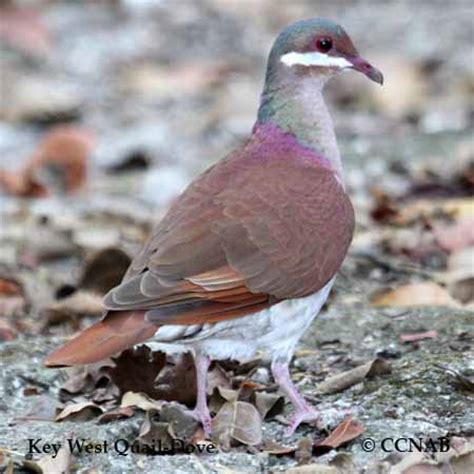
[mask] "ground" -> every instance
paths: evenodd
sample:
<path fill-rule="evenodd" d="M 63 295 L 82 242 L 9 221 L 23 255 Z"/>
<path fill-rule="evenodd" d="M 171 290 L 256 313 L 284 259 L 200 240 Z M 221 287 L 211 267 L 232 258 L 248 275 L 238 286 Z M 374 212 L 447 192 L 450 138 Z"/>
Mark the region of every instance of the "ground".
<path fill-rule="evenodd" d="M 411 459 L 412 465 L 432 461 L 432 470 L 450 467 L 452 472 L 468 472 L 474 423 L 472 411 L 473 344 L 472 331 L 473 272 L 472 257 L 472 138 L 472 6 L 465 2 L 419 2 L 416 17 L 410 6 L 399 2 L 347 2 L 289 3 L 214 1 L 175 4 L 123 1 L 80 6 L 73 2 L 32 2 L 39 13 L 2 6 L 10 27 L 1 24 L 3 95 L 0 117 L 2 168 L 17 172 L 53 128 L 67 121 L 79 135 L 94 135 L 87 180 L 79 193 L 46 197 L 1 195 L 2 226 L 0 238 L 0 364 L 2 379 L 0 410 L 0 467 L 28 473 L 28 438 L 57 443 L 71 437 L 113 443 L 118 439 L 135 440 L 149 415 L 137 409 L 132 417 L 100 424 L 96 415 L 84 421 L 54 421 L 59 403 L 81 403 L 115 389 L 109 378 L 105 393 L 97 385 L 89 393 L 83 386 L 65 402 L 63 388 L 74 374 L 66 369 L 44 369 L 42 359 L 68 336 L 100 315 L 100 298 L 147 237 L 151 225 L 192 177 L 240 143 L 253 125 L 262 81 L 265 57 L 275 34 L 284 25 L 299 18 L 324 15 L 337 19 L 347 28 L 360 52 L 384 72 L 387 83 L 382 90 L 351 73 L 335 80 L 326 90 L 345 166 L 346 183 L 356 210 L 357 226 L 354 241 L 329 301 L 302 340 L 292 364 L 292 377 L 306 396 L 323 413 L 319 429 L 303 425 L 292 438 L 285 439 L 281 413 L 262 422 L 262 443 L 233 443 L 209 455 L 121 455 L 111 448 L 108 453 L 75 455 L 70 461 L 72 472 L 221 472 L 328 472 L 409 472 L 408 453 L 382 449 L 383 439 L 448 437 L 452 445 L 465 446 L 446 458 Z M 222 365 L 233 391 L 242 381 L 252 381 L 249 391 L 276 394 L 264 354 L 258 364 L 247 370 Z M 364 430 L 328 452 L 316 445 L 338 426 L 350 412 Z M 333 376 L 373 362 L 376 368 L 354 375 L 336 392 Z M 119 394 L 93 402 L 109 410 L 120 403 Z M 113 248 L 114 271 L 109 274 L 110 260 L 96 261 L 105 248 Z M 62 470 L 56 459 L 44 472 Z M 45 455 L 34 453 L 32 463 Z M 444 230 L 454 228 L 455 239 Z M 391 291 L 408 287 L 404 294 Z M 254 397 L 244 398 L 253 407 Z"/>

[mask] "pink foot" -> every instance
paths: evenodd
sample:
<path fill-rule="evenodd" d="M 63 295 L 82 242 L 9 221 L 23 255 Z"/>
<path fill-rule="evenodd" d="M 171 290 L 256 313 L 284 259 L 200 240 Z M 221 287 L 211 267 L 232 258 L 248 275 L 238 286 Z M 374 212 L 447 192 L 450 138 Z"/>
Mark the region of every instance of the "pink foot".
<path fill-rule="evenodd" d="M 318 420 L 319 416 L 320 416 L 319 412 L 309 406 L 303 409 L 297 409 L 289 418 L 290 425 L 286 428 L 285 433 L 286 437 L 292 436 L 298 427 L 302 422 L 312 422 Z"/>
<path fill-rule="evenodd" d="M 293 404 L 295 408 L 295 412 L 291 416 L 289 420 L 290 424 L 285 431 L 285 436 L 291 436 L 302 422 L 315 421 L 319 418 L 319 412 L 309 405 L 303 397 L 298 391 L 291 380 L 288 364 L 287 362 L 275 362 L 272 363 L 272 370 L 275 380 L 279 385 L 281 390 L 286 394 Z"/>
<path fill-rule="evenodd" d="M 210 363 L 210 359 L 198 353 L 195 356 L 195 361 L 197 381 L 197 400 L 196 407 L 191 411 L 191 415 L 198 421 L 201 422 L 205 437 L 209 438 L 212 431 L 212 421 L 207 404 L 207 396 L 206 392 L 207 378 L 207 373 Z"/>
<path fill-rule="evenodd" d="M 212 419 L 208 410 L 206 409 L 198 409 L 197 407 L 189 412 L 192 417 L 202 424 L 203 429 L 205 438 L 210 438 L 212 431 Z"/>

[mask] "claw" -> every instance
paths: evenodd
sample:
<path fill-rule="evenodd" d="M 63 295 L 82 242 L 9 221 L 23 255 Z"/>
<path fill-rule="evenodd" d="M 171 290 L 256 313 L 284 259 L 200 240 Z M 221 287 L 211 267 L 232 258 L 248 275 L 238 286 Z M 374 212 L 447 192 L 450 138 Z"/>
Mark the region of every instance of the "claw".
<path fill-rule="evenodd" d="M 212 419 L 208 410 L 200 410 L 196 408 L 189 412 L 192 417 L 202 424 L 204 434 L 205 438 L 210 438 L 212 431 Z"/>
<path fill-rule="evenodd" d="M 313 422 L 318 420 L 320 415 L 318 411 L 315 410 L 310 407 L 295 411 L 290 417 L 289 421 L 290 423 L 288 427 L 286 428 L 285 433 L 286 437 L 292 436 L 298 427 L 302 422 Z"/>

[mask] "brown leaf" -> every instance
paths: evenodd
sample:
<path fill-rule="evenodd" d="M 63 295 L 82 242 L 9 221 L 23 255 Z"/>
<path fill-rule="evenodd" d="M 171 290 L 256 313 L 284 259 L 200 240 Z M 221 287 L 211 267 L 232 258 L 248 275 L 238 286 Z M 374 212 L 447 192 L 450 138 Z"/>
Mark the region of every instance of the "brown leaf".
<path fill-rule="evenodd" d="M 90 131 L 74 126 L 57 125 L 48 131 L 29 160 L 23 172 L 27 180 L 42 189 L 42 195 L 48 195 L 54 193 L 71 193 L 76 191 L 85 184 L 87 173 L 87 162 L 94 146 L 94 138 Z"/>
<path fill-rule="evenodd" d="M 122 398 L 120 406 L 121 408 L 134 407 L 138 408 L 144 411 L 155 410 L 160 410 L 165 402 L 154 400 L 149 397 L 143 393 L 139 393 L 130 391 L 125 393 Z"/>
<path fill-rule="evenodd" d="M 456 385 L 460 388 L 468 391 L 474 393 L 474 377 L 464 374 L 457 370 L 447 367 L 440 365 L 436 365 L 436 367 L 444 371 L 455 379 Z"/>
<path fill-rule="evenodd" d="M 21 315 L 24 311 L 26 307 L 26 301 L 23 288 L 21 284 L 15 280 L 11 278 L 0 277 L 0 316 L 2 317 L 9 318 Z M 15 336 L 16 330 L 12 327 L 7 328 L 5 322 L 3 330 L 0 327 L 0 340 L 12 340 Z M 1 335 L 3 331 L 3 339 Z"/>
<path fill-rule="evenodd" d="M 70 472 L 70 468 L 72 461 L 72 455 L 70 450 L 67 446 L 65 440 L 63 443 L 63 447 L 59 449 L 58 453 L 55 457 L 51 456 L 43 456 L 38 462 L 30 461 L 28 462 L 36 464 L 39 469 L 39 471 L 45 474 L 54 473 L 68 474 Z"/>
<path fill-rule="evenodd" d="M 213 438 L 227 449 L 234 440 L 246 445 L 252 446 L 258 444 L 262 441 L 261 422 L 260 415 L 254 406 L 248 403 L 240 401 L 226 403 L 217 414 L 213 421 Z"/>
<path fill-rule="evenodd" d="M 423 332 L 417 333 L 405 334 L 401 334 L 400 337 L 401 342 L 416 342 L 420 340 L 427 339 L 434 339 L 438 337 L 437 331 L 432 330 L 430 331 Z"/>
<path fill-rule="evenodd" d="M 296 448 L 295 446 L 286 446 L 272 440 L 265 440 L 262 450 L 266 453 L 273 455 L 286 455 L 294 453 Z"/>
<path fill-rule="evenodd" d="M 124 407 L 119 407 L 106 412 L 99 417 L 98 423 L 102 424 L 117 420 L 129 418 L 133 416 L 135 412 L 134 408 L 131 406 Z"/>
<path fill-rule="evenodd" d="M 362 381 L 367 378 L 390 373 L 391 369 L 391 365 L 386 359 L 377 358 L 372 361 L 345 372 L 329 377 L 317 386 L 316 389 L 318 393 L 335 393 L 346 389 Z"/>
<path fill-rule="evenodd" d="M 86 263 L 83 273 L 79 280 L 78 287 L 82 289 L 97 293 L 103 295 L 121 282 L 123 276 L 131 261 L 130 257 L 123 251 L 117 248 L 107 248 L 100 251 L 93 256 L 91 260 Z"/>
<path fill-rule="evenodd" d="M 211 395 L 217 387 L 231 390 L 232 386 L 230 378 L 222 367 L 217 363 L 215 363 L 208 373 L 207 382 L 207 394 Z"/>
<path fill-rule="evenodd" d="M 166 365 L 156 379 L 156 398 L 172 401 L 177 401 L 191 407 L 194 406 L 196 399 L 196 380 L 195 367 L 193 357 L 188 352 L 174 357 L 167 357 Z"/>
<path fill-rule="evenodd" d="M 120 389 L 120 395 L 130 391 L 135 392 L 142 392 L 155 399 L 160 399 L 160 392 L 155 385 L 155 380 L 165 365 L 166 357 L 164 353 L 160 352 L 152 352 L 149 347 L 144 345 L 134 348 L 123 351 L 118 357 L 113 359 L 115 366 L 108 370 L 113 383 Z"/>
<path fill-rule="evenodd" d="M 348 417 L 339 424 L 329 435 L 329 436 L 317 444 L 314 449 L 321 454 L 328 450 L 337 448 L 360 436 L 365 430 L 364 426 L 359 421 L 352 418 L 353 417 Z"/>
<path fill-rule="evenodd" d="M 179 439 L 185 441 L 191 440 L 199 426 L 197 421 L 184 406 L 176 403 L 168 403 L 163 406 L 158 415 L 160 422 L 164 422 L 169 424 L 169 432 L 174 439 Z"/>
<path fill-rule="evenodd" d="M 58 422 L 66 420 L 71 421 L 86 421 L 94 418 L 103 412 L 102 408 L 94 403 L 90 402 L 81 402 L 66 406 L 56 417 L 54 420 Z"/>
<path fill-rule="evenodd" d="M 308 464 L 291 468 L 286 470 L 284 474 L 338 474 L 340 471 L 336 467 L 323 464 L 316 464 Z"/>
<path fill-rule="evenodd" d="M 284 397 L 273 393 L 259 392 L 255 392 L 255 405 L 262 419 L 270 419 L 282 413 L 284 408 L 285 402 Z"/>
<path fill-rule="evenodd" d="M 85 366 L 67 368 L 68 378 L 59 391 L 59 399 L 64 402 L 71 400 L 76 394 L 82 394 L 93 398 L 98 390 L 106 389 L 114 397 L 118 396 L 118 389 L 111 382 L 107 371 L 112 364 L 111 359 L 107 359 L 98 363 Z"/>
<path fill-rule="evenodd" d="M 44 321 L 45 327 L 66 322 L 72 322 L 75 328 L 79 327 L 78 319 L 87 316 L 101 316 L 104 310 L 102 302 L 102 296 L 93 293 L 80 290 L 71 295 L 54 302 L 47 306 L 43 309 Z"/>
<path fill-rule="evenodd" d="M 146 448 L 151 453 L 164 453 L 162 454 L 170 453 L 173 447 L 173 439 L 168 429 L 169 427 L 169 423 L 159 421 L 159 412 L 156 410 L 149 410 L 146 414 L 145 419 L 140 429 L 139 435 L 135 441 Z"/>
<path fill-rule="evenodd" d="M 376 295 L 372 298 L 371 305 L 375 307 L 390 306 L 406 307 L 417 306 L 443 306 L 455 308 L 459 308 L 460 304 L 455 301 L 444 288 L 437 284 L 432 282 L 423 282 L 421 283 L 407 284 L 396 289 Z"/>

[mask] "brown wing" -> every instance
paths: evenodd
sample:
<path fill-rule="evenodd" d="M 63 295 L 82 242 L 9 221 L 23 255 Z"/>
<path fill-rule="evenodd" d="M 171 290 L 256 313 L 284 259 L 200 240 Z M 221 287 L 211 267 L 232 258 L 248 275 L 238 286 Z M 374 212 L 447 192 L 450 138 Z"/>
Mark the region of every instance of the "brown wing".
<path fill-rule="evenodd" d="M 353 209 L 347 196 L 332 171 L 322 165 L 320 161 L 299 155 L 292 150 L 274 150 L 271 156 L 263 157 L 249 149 L 250 144 L 238 155 L 234 155 L 209 170 L 190 186 L 155 230 L 147 245 L 131 266 L 123 282 L 105 297 L 105 306 L 112 310 L 148 310 L 147 319 L 158 324 L 193 324 L 197 322 L 209 322 L 248 314 L 268 306 L 281 299 L 305 296 L 322 288 L 334 275 L 339 268 L 350 244 L 354 225 Z"/>

